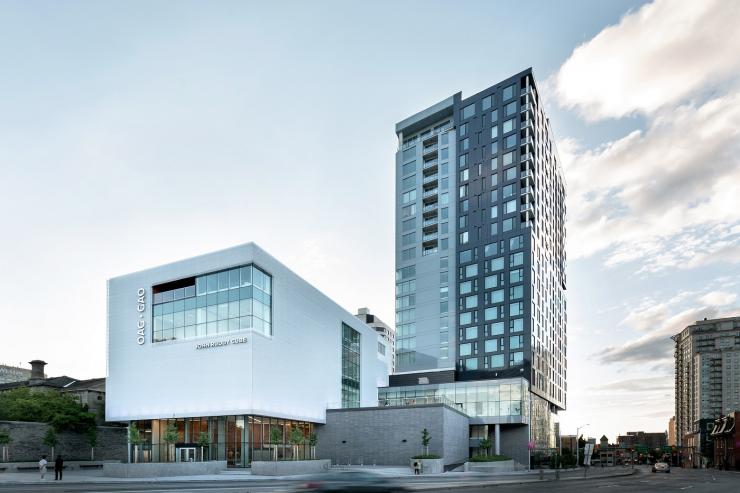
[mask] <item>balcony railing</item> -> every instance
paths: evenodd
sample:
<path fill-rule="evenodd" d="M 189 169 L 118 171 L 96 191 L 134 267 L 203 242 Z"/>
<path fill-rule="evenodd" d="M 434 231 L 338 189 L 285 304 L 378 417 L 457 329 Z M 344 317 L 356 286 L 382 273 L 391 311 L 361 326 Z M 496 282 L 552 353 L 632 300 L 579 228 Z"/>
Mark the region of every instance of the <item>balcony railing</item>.
<path fill-rule="evenodd" d="M 521 139 L 520 145 L 522 146 L 530 144 L 533 144 L 533 140 L 532 136 L 528 135 Z"/>
<path fill-rule="evenodd" d="M 438 188 L 434 188 L 429 190 L 428 190 L 423 193 L 423 198 L 427 198 L 438 194 Z"/>
<path fill-rule="evenodd" d="M 429 168 L 436 167 L 438 164 L 438 160 L 436 159 L 432 159 L 434 160 L 427 161 L 423 163 L 423 169 L 427 169 Z"/>
<path fill-rule="evenodd" d="M 531 163 L 533 159 L 533 154 L 528 152 L 521 155 L 520 163 L 527 163 L 528 161 Z"/>
<path fill-rule="evenodd" d="M 436 203 L 432 203 L 434 204 L 425 205 L 422 210 L 424 212 L 422 213 L 433 212 L 437 212 L 438 210 L 438 204 Z"/>
<path fill-rule="evenodd" d="M 405 142 L 400 146 L 402 151 L 414 146 L 420 141 L 425 141 L 434 137 L 441 133 L 448 131 L 454 126 L 451 123 L 438 129 L 431 130 L 431 133 L 424 136 L 417 136 Z"/>
<path fill-rule="evenodd" d="M 532 121 L 531 119 L 527 119 L 521 122 L 521 129 L 526 129 L 532 127 Z"/>
<path fill-rule="evenodd" d="M 527 103 L 523 105 L 522 104 L 520 111 L 522 113 L 529 111 L 532 107 L 531 103 Z"/>
<path fill-rule="evenodd" d="M 435 144 L 434 145 L 426 147 L 423 150 L 423 154 L 425 155 L 434 152 L 436 152 L 438 148 L 438 146 L 439 145 Z"/>
<path fill-rule="evenodd" d="M 422 237 L 422 240 L 423 242 L 435 240 L 439 237 L 438 233 L 432 233 L 428 234 L 424 234 Z"/>
<path fill-rule="evenodd" d="M 422 225 L 423 225 L 424 228 L 431 226 L 435 226 L 438 224 L 438 220 L 435 216 L 435 218 L 429 219 L 424 220 Z"/>
<path fill-rule="evenodd" d="M 433 174 L 426 176 L 423 177 L 423 182 L 424 184 L 431 183 L 437 181 L 438 177 L 438 173 L 433 173 Z"/>

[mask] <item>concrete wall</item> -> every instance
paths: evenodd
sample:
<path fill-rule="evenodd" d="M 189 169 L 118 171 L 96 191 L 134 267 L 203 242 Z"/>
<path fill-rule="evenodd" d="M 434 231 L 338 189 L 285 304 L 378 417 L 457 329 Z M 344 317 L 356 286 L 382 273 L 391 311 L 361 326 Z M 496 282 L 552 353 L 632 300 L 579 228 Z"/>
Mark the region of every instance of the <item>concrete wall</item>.
<path fill-rule="evenodd" d="M 529 466 L 529 451 L 528 447 L 529 437 L 529 430 L 527 425 L 511 426 L 501 425 L 501 446 L 500 450 L 502 454 L 510 457 L 517 462 L 527 467 Z"/>
<path fill-rule="evenodd" d="M 210 475 L 217 474 L 227 469 L 227 465 L 226 461 L 208 461 L 204 462 L 157 463 L 119 464 L 104 464 L 103 469 L 103 475 L 107 477 L 117 477 L 134 478 L 189 476 L 194 475 Z"/>
<path fill-rule="evenodd" d="M 330 460 L 302 460 L 300 461 L 253 461 L 251 464 L 251 471 L 253 475 L 260 476 L 286 476 L 319 473 L 329 471 L 331 464 Z"/>
<path fill-rule="evenodd" d="M 348 464 L 408 465 L 410 458 L 423 452 L 421 441 L 422 428 L 428 429 L 431 437 L 429 453 L 444 457 L 445 464 L 462 463 L 468 458 L 468 419 L 466 415 L 440 404 L 418 406 L 348 409 L 327 411 L 327 424 L 318 428 L 317 458 L 331 459 L 334 463 Z"/>
<path fill-rule="evenodd" d="M 0 430 L 9 432 L 13 442 L 8 446 L 10 461 L 38 461 L 42 455 L 47 455 L 47 459 L 51 461 L 51 449 L 43 444 L 43 439 L 49 428 L 48 424 L 28 422 L 0 421 Z M 98 432 L 97 445 L 95 449 L 95 460 L 116 460 L 127 461 L 127 433 L 126 428 L 118 427 L 101 427 L 97 428 Z M 91 460 L 91 450 L 84 435 L 66 431 L 57 434 L 59 444 L 55 448 L 55 454 L 61 454 L 65 460 Z"/>

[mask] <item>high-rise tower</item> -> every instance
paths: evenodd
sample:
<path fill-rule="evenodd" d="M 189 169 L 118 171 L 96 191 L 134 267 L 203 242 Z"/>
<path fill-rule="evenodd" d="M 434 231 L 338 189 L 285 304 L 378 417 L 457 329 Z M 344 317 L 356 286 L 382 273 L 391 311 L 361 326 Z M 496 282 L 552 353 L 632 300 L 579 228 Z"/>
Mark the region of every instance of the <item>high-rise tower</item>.
<path fill-rule="evenodd" d="M 380 391 L 381 398 L 438 395 L 464 409 L 476 424 L 471 429 L 471 439 L 491 435 L 499 449 L 498 433 L 516 433 L 539 448 L 555 447 L 555 413 L 565 408 L 567 400 L 566 322 L 565 185 L 552 131 L 530 68 L 467 98 L 458 93 L 396 124 L 399 146 L 396 158 L 396 298 L 397 348 L 396 375 L 391 377 L 391 387 Z"/>

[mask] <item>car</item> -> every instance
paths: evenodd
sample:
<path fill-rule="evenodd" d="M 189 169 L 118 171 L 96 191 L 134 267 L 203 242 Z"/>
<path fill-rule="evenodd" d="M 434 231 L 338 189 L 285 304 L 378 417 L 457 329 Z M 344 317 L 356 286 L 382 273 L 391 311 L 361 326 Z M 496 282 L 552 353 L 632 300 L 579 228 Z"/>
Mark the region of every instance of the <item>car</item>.
<path fill-rule="evenodd" d="M 653 473 L 659 472 L 663 472 L 670 473 L 670 466 L 667 462 L 659 461 L 653 465 L 652 470 Z"/>
<path fill-rule="evenodd" d="M 376 493 L 404 492 L 408 490 L 399 485 L 392 479 L 380 474 L 368 471 L 344 471 L 332 473 L 317 477 L 308 482 L 303 491 L 326 492 L 341 493 L 339 492 Z"/>

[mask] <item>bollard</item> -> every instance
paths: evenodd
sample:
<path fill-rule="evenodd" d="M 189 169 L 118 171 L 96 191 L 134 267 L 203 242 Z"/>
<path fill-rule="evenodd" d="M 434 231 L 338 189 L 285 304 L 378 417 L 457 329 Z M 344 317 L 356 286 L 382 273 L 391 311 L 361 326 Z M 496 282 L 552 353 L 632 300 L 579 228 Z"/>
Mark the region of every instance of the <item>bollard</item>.
<path fill-rule="evenodd" d="M 539 472 L 539 479 L 543 481 L 544 475 L 543 469 L 540 469 Z"/>

